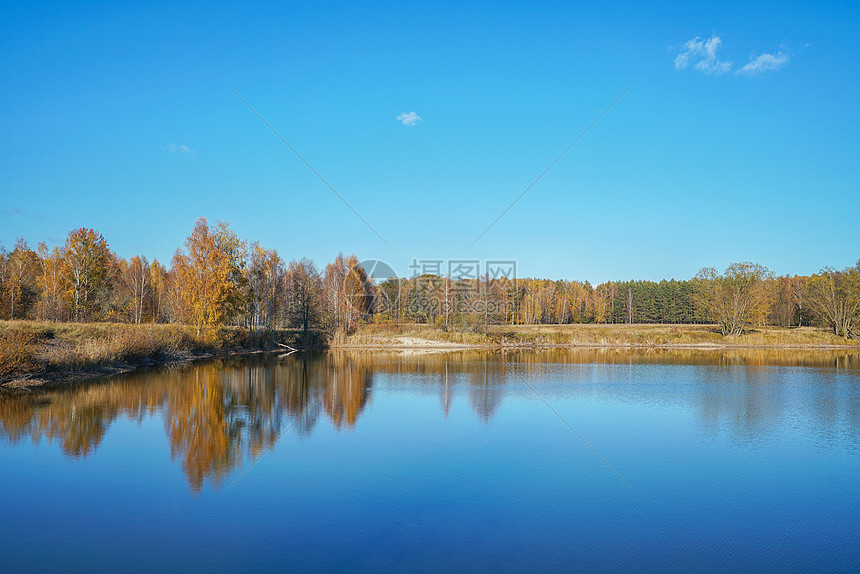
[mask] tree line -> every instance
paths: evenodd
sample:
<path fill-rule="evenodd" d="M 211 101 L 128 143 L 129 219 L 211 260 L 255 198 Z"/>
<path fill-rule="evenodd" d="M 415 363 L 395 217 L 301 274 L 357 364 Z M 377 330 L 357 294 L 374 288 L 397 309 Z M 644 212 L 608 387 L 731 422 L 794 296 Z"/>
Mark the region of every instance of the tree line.
<path fill-rule="evenodd" d="M 111 251 L 105 238 L 95 229 L 83 228 L 70 231 L 63 245 L 49 249 L 43 241 L 34 250 L 20 237 L 11 249 L 0 248 L 0 318 L 87 322 L 172 323 L 191 325 L 200 333 L 228 325 L 265 330 L 285 328 L 325 332 L 337 339 L 368 322 L 427 323 L 445 329 L 477 329 L 492 324 L 658 323 L 676 324 L 717 323 L 724 335 L 738 335 L 751 325 L 824 326 L 843 337 L 855 337 L 860 314 L 860 263 L 844 269 L 824 268 L 810 276 L 776 276 L 763 265 L 748 262 L 734 263 L 722 272 L 706 267 L 690 280 L 584 282 L 527 278 L 492 277 L 462 278 L 426 274 L 411 278 L 387 278 L 377 283 L 355 256 L 340 254 L 321 270 L 307 257 L 286 263 L 276 250 L 242 239 L 223 221 L 212 225 L 204 217 L 197 220 L 183 247 L 178 248 L 168 266 L 139 254 L 125 260 Z"/>

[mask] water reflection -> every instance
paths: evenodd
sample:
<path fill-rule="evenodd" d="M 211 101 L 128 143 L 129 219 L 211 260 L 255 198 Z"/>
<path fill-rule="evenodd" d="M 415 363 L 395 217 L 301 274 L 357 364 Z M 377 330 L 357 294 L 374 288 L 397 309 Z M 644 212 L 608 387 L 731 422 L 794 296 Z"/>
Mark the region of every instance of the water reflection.
<path fill-rule="evenodd" d="M 322 408 L 337 428 L 354 426 L 368 400 L 371 380 L 368 366 L 340 356 L 293 359 L 288 361 L 231 359 L 192 366 L 134 374 L 49 393 L 11 396 L 0 399 L 0 433 L 10 444 L 27 440 L 57 442 L 65 455 L 83 458 L 97 449 L 111 423 L 121 416 L 139 420 L 156 411 L 162 412 L 172 456 L 179 461 L 193 492 L 199 492 L 206 478 L 218 483 L 249 457 L 253 457 L 272 444 L 285 428 L 291 424 L 300 435 L 310 433 L 316 425 Z"/>
<path fill-rule="evenodd" d="M 489 423 L 500 406 L 504 394 L 508 376 L 508 369 L 506 363 L 483 354 L 480 359 L 477 369 L 472 370 L 469 374 L 469 401 L 475 415 L 484 423 Z M 446 370 L 448 366 L 446 362 Z"/>
<path fill-rule="evenodd" d="M 285 430 L 308 436 L 324 416 L 335 429 L 352 430 L 370 403 L 375 381 L 386 380 L 386 392 L 417 389 L 438 394 L 441 412 L 448 418 L 455 397 L 464 393 L 475 416 L 486 425 L 494 419 L 507 393 L 533 398 L 520 379 L 526 377 L 558 400 L 585 398 L 646 404 L 678 404 L 694 411 L 701 426 L 715 433 L 727 427 L 739 441 L 757 441 L 794 419 L 812 420 L 824 444 L 847 432 L 855 446 L 860 429 L 860 354 L 847 352 L 764 351 L 755 349 L 727 351 L 603 350 L 551 350 L 510 353 L 460 352 L 437 354 L 401 354 L 338 353 L 225 359 L 192 366 L 137 373 L 54 392 L 0 397 L 0 435 L 10 444 L 45 441 L 58 443 L 65 456 L 86 457 L 98 449 L 112 423 L 120 417 L 140 421 L 158 412 L 163 418 L 171 455 L 180 464 L 192 492 L 199 493 L 207 480 L 216 485 L 274 443 Z M 805 366 L 817 369 L 773 369 L 774 365 Z M 660 369 L 660 365 L 675 365 L 678 369 Z"/>

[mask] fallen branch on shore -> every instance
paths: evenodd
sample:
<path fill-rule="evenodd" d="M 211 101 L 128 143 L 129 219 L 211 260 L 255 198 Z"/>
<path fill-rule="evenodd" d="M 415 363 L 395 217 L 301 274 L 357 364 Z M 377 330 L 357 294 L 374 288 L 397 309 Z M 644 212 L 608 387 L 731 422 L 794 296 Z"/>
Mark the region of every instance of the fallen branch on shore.
<path fill-rule="evenodd" d="M 291 351 L 290 355 L 293 352 L 298 352 L 302 349 L 298 349 L 285 344 L 280 343 L 276 341 L 272 341 L 274 344 L 287 349 Z"/>

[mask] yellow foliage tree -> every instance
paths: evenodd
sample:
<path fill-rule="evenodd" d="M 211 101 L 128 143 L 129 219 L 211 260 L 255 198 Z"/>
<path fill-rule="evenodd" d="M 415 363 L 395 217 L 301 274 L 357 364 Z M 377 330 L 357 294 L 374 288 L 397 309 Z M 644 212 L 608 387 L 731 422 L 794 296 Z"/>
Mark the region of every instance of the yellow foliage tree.
<path fill-rule="evenodd" d="M 218 222 L 215 227 L 210 227 L 206 219 L 202 217 L 196 221 L 191 234 L 185 241 L 185 250 L 177 249 L 172 262 L 176 297 L 173 302 L 182 320 L 195 326 L 198 334 L 204 329 L 215 329 L 234 317 L 242 307 L 242 288 L 245 282 L 243 270 L 245 263 L 245 243 L 224 222 Z"/>
<path fill-rule="evenodd" d="M 831 328 L 834 334 L 839 336 L 859 338 L 853 327 L 860 319 L 860 268 L 850 268 L 840 271 L 830 267 L 825 267 L 817 274 L 810 278 L 807 289 L 809 302 L 818 317 Z"/>
<path fill-rule="evenodd" d="M 38 310 L 38 316 L 43 319 L 60 320 L 63 316 L 62 255 L 56 246 L 50 252 L 45 242 L 40 242 L 38 246 L 39 272 L 37 279 L 37 284 L 40 291 L 40 300 Z"/>
<path fill-rule="evenodd" d="M 6 263 L 8 269 L 6 285 L 6 294 L 8 298 L 9 319 L 23 318 L 26 314 L 28 305 L 36 296 L 35 276 L 38 265 L 38 258 L 35 252 L 28 247 L 26 241 L 22 238 L 18 238 L 13 251 L 9 253 Z"/>
<path fill-rule="evenodd" d="M 93 318 L 97 313 L 99 300 L 110 287 L 112 255 L 103 236 L 94 229 L 80 228 L 69 233 L 62 251 L 62 275 L 67 299 L 75 322 Z"/>
<path fill-rule="evenodd" d="M 698 298 L 707 310 L 711 318 L 719 324 L 723 335 L 739 336 L 747 324 L 761 324 L 765 321 L 770 309 L 771 298 L 770 281 L 772 274 L 767 268 L 759 264 L 748 262 L 732 263 L 723 274 L 718 274 L 714 268 L 702 268 L 695 278 Z"/>

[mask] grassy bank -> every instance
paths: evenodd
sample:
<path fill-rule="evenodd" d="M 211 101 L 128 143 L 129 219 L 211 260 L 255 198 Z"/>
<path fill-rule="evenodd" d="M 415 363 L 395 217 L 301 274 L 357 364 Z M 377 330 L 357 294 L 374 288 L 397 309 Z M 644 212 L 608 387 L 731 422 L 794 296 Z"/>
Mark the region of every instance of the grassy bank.
<path fill-rule="evenodd" d="M 824 329 L 812 327 L 789 328 L 777 327 L 755 327 L 736 337 L 723 337 L 715 325 L 656 325 L 644 324 L 622 325 L 588 324 L 558 325 L 492 325 L 485 330 L 459 331 L 439 329 L 424 325 L 368 325 L 346 338 L 340 346 L 357 347 L 420 346 L 422 341 L 429 346 L 449 345 L 502 347 L 533 346 L 657 347 L 683 347 L 688 346 L 730 348 L 737 347 L 794 348 L 815 349 L 858 347 L 857 342 L 838 337 Z"/>
<path fill-rule="evenodd" d="M 225 328 L 198 336 L 193 328 L 177 325 L 133 325 L 106 323 L 66 323 L 23 321 L 0 321 L 0 385 L 9 388 L 67 382 L 127 371 L 145 366 L 184 361 L 225 354 L 273 349 L 278 348 L 274 341 L 288 344 L 296 342 L 297 336 L 295 332 L 249 333 L 247 329 Z"/>
<path fill-rule="evenodd" d="M 249 333 L 246 329 L 226 328 L 198 336 L 193 328 L 177 325 L 131 325 L 107 323 L 64 323 L 21 321 L 0 321 L 0 387 L 9 388 L 42 386 L 76 381 L 133 370 L 145 366 L 186 361 L 226 354 L 280 349 L 275 342 L 293 345 L 302 345 L 297 332 Z M 540 348 L 544 347 L 659 348 L 701 348 L 842 349 L 860 349 L 856 342 L 837 337 L 824 329 L 809 327 L 798 328 L 756 327 L 737 337 L 723 337 L 714 325 L 494 325 L 485 329 L 448 330 L 422 325 L 369 324 L 347 337 L 333 338 L 333 347 L 372 349 L 434 348 L 440 350 L 460 348 Z M 321 343 L 321 337 L 305 343 Z"/>

